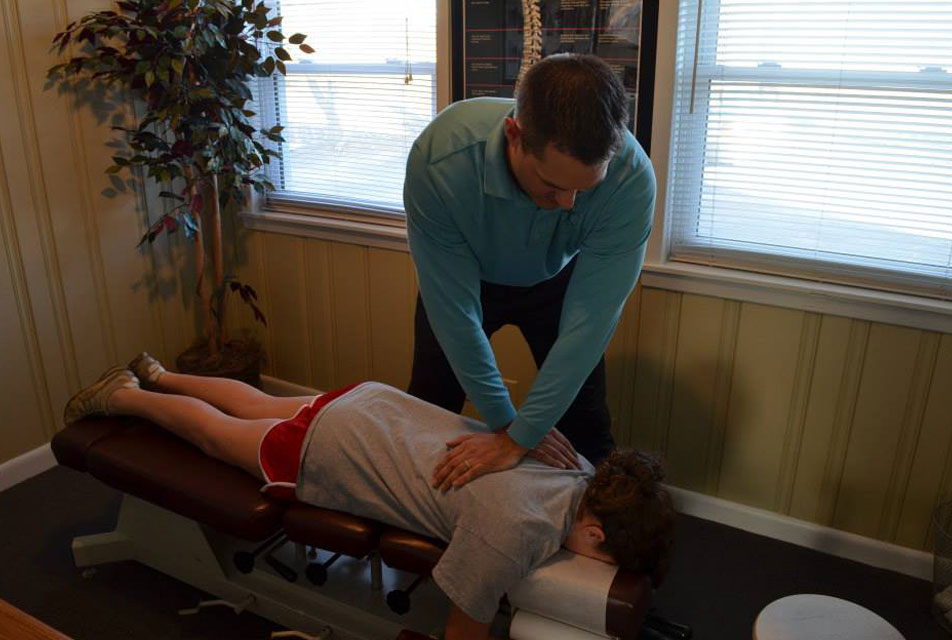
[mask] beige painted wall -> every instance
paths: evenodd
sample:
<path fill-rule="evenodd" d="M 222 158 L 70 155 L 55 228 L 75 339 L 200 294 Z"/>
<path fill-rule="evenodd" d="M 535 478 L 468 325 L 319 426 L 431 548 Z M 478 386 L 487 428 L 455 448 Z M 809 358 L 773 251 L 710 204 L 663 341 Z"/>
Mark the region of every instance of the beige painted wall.
<path fill-rule="evenodd" d="M 49 440 L 59 427 L 62 408 L 71 393 L 92 380 L 109 364 L 147 347 L 170 357 L 189 343 L 194 333 L 190 311 L 183 304 L 190 286 L 171 263 L 182 247 L 163 240 L 153 252 L 134 249 L 145 228 L 145 209 L 135 191 L 119 181 L 114 185 L 103 172 L 111 163 L 105 142 L 114 136 L 103 110 L 86 105 L 80 108 L 45 82 L 45 70 L 56 61 L 48 52 L 53 35 L 72 19 L 109 4 L 100 0 L 0 0 L 0 271 L 0 416 L 0 460 L 10 459 Z"/>
<path fill-rule="evenodd" d="M 635 291 L 608 351 L 610 402 L 619 443 L 659 450 L 667 456 L 671 480 L 679 486 L 916 548 L 927 547 L 930 507 L 952 487 L 952 336 L 825 315 L 653 289 Z M 110 163 L 104 143 L 112 133 L 89 107 L 78 108 L 44 85 L 48 41 L 68 20 L 107 3 L 96 0 L 0 0 L 0 310 L 0 416 L 0 462 L 47 442 L 58 427 L 64 400 L 109 364 L 145 348 L 169 360 L 193 339 L 195 323 L 188 280 L 174 264 L 187 255 L 179 243 L 162 238 L 151 251 L 133 249 L 146 224 L 145 206 L 131 189 L 114 195 L 103 171 Z M 276 234 L 242 232 L 236 264 L 240 277 L 258 288 L 269 325 L 260 334 L 268 350 L 267 373 L 324 389 L 369 377 L 403 387 L 409 376 L 415 284 L 408 254 Z M 521 401 L 534 375 L 532 360 L 516 331 L 506 328 L 493 341 L 516 402 Z M 233 303 L 230 316 L 235 327 L 253 325 L 248 312 Z"/>

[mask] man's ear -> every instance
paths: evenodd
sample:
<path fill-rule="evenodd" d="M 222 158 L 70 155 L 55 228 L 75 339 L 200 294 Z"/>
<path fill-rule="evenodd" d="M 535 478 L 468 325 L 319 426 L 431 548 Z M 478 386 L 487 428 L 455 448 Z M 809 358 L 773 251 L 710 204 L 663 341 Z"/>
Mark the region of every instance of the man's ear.
<path fill-rule="evenodd" d="M 517 120 L 512 117 L 506 117 L 504 124 L 504 132 L 509 144 L 516 145 L 521 143 L 521 128 Z"/>

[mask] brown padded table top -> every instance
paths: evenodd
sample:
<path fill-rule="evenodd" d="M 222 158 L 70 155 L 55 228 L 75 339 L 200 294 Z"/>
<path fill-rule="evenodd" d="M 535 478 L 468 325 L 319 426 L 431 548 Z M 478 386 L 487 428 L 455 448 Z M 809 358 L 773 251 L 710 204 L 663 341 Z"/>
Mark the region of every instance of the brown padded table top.
<path fill-rule="evenodd" d="M 142 421 L 135 418 L 125 417 L 107 417 L 95 416 L 83 419 L 58 432 L 52 440 L 51 447 L 57 460 L 61 464 L 75 469 L 79 471 L 87 471 L 86 464 L 86 457 L 91 447 L 104 438 L 127 429 L 132 425 Z"/>
<path fill-rule="evenodd" d="M 291 541 L 317 547 L 325 550 L 343 554 L 356 558 L 361 558 L 378 549 L 380 526 L 377 522 L 350 514 L 309 505 L 300 502 L 290 504 L 283 516 L 283 525 L 286 533 Z"/>
<path fill-rule="evenodd" d="M 270 498 L 260 492 L 261 481 L 243 471 L 207 456 L 191 444 L 143 419 L 115 416 L 105 417 L 97 416 L 83 419 L 60 431 L 53 439 L 52 448 L 57 459 L 61 464 L 90 473 L 111 487 L 143 499 L 237 537 L 254 541 L 265 539 L 283 527 L 291 540 L 360 558 L 377 549 L 381 525 L 368 519 L 297 502 L 290 503 Z"/>
<path fill-rule="evenodd" d="M 285 503 L 266 497 L 259 491 L 262 482 L 242 470 L 209 457 L 192 445 L 145 420 L 130 418 L 99 417 L 81 420 L 58 433 L 52 443 L 54 454 L 61 463 L 88 472 L 111 487 L 140 498 L 234 536 L 251 541 L 263 540 L 280 529 Z"/>
<path fill-rule="evenodd" d="M 423 536 L 401 529 L 393 527 L 388 527 L 380 534 L 380 555 L 384 563 L 393 568 L 421 575 L 428 575 L 437 564 L 447 544 L 440 540 Z"/>

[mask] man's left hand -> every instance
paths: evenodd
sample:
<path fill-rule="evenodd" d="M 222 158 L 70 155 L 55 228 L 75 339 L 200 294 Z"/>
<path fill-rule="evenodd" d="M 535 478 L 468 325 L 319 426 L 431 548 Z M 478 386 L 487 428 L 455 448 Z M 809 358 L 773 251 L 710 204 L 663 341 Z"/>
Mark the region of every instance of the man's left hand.
<path fill-rule="evenodd" d="M 435 468 L 431 482 L 431 486 L 445 492 L 452 488 L 457 489 L 479 476 L 515 467 L 529 450 L 518 444 L 505 433 L 488 433 L 486 434 L 472 434 L 459 437 L 446 443 L 449 450 Z"/>

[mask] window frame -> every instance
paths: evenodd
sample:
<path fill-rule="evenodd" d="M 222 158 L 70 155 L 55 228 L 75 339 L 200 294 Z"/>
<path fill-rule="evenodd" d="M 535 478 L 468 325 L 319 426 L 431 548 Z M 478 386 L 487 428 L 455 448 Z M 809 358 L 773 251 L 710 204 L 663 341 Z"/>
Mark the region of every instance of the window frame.
<path fill-rule="evenodd" d="M 870 282 L 838 283 L 820 273 L 803 270 L 795 275 L 772 273 L 764 269 L 752 270 L 750 266 L 729 263 L 713 266 L 671 259 L 672 238 L 668 218 L 669 165 L 671 158 L 678 35 L 679 2 L 662 2 L 660 10 L 656 79 L 666 79 L 666 85 L 656 84 L 654 105 L 652 162 L 658 182 L 658 195 L 652 232 L 640 281 L 643 286 L 677 292 L 794 309 L 812 313 L 840 316 L 952 334 L 952 302 L 902 290 L 886 291 Z M 697 94 L 695 107 L 708 103 Z M 720 4 L 715 1 L 705 0 L 705 4 Z M 699 88 L 705 83 L 697 82 Z"/>
<path fill-rule="evenodd" d="M 361 207 L 345 202 L 334 202 L 333 198 L 314 197 L 310 203 L 307 198 L 293 200 L 279 197 L 266 199 L 258 194 L 250 194 L 246 208 L 239 214 L 244 224 L 249 229 L 295 235 L 403 251 L 408 251 L 404 211 L 385 207 Z M 429 63 L 414 63 L 414 68 L 435 71 L 436 83 L 435 107 L 437 112 L 451 103 L 451 81 L 450 0 L 434 0 L 436 5 L 437 58 L 435 68 Z M 382 65 L 326 65 L 310 64 L 288 64 L 288 73 L 304 73 L 323 68 L 339 71 L 379 68 L 380 73 L 393 72 Z M 273 108 L 270 101 L 262 101 L 262 118 L 269 116 L 266 110 Z"/>

